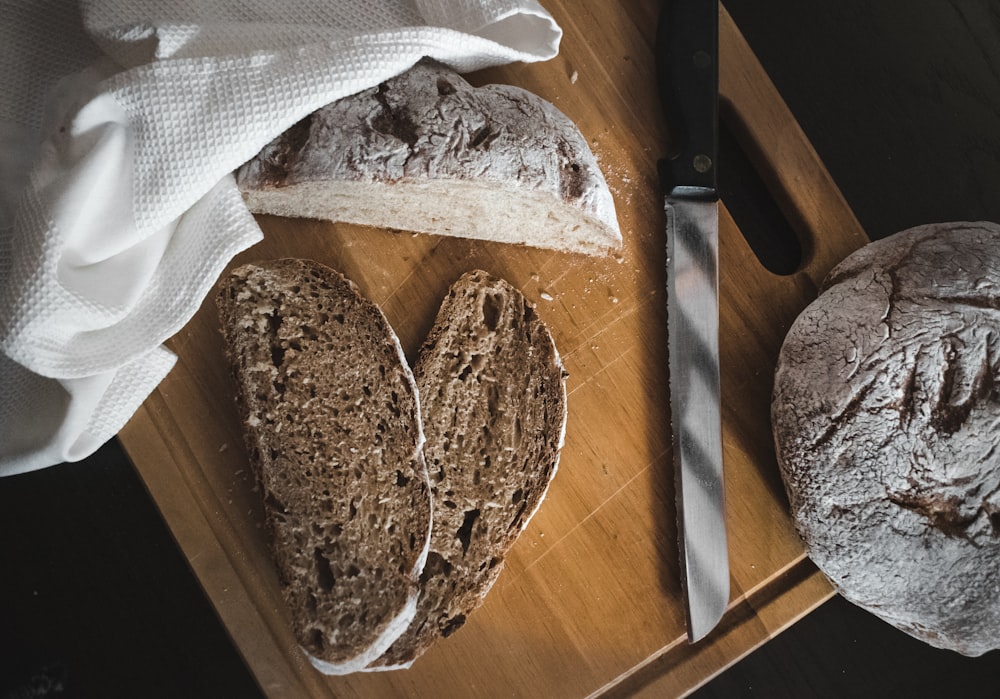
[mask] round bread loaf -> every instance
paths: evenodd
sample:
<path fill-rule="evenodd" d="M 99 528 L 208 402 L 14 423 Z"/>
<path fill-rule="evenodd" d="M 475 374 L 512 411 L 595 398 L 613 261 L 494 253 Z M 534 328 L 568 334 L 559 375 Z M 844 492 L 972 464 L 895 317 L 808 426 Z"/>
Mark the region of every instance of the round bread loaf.
<path fill-rule="evenodd" d="M 1000 226 L 990 223 L 948 223 L 916 227 L 861 248 L 832 271 L 818 297 L 794 322 L 780 351 L 771 407 L 777 456 L 796 526 L 813 560 L 844 597 L 900 629 L 932 645 L 972 656 L 1000 647 L 1000 387 Z"/>

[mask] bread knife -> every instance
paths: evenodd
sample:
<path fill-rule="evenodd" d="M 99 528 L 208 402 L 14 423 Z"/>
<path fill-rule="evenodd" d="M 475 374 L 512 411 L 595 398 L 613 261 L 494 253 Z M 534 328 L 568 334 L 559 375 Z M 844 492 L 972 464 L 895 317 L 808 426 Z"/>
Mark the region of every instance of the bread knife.
<path fill-rule="evenodd" d="M 660 15 L 657 36 L 657 73 L 671 144 L 669 156 L 660 162 L 665 196 L 667 248 L 668 359 L 681 578 L 685 601 L 688 640 L 693 643 L 711 632 L 725 611 L 729 600 L 729 572 L 724 503 L 718 339 L 718 185 L 718 0 L 666 0 Z"/>

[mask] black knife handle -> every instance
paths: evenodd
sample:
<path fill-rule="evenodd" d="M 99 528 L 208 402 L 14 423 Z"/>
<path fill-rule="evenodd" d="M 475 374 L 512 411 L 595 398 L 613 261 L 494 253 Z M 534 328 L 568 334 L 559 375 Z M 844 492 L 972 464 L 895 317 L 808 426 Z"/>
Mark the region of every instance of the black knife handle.
<path fill-rule="evenodd" d="M 670 138 L 671 147 L 663 166 L 667 188 L 694 187 L 715 192 L 717 188 L 718 124 L 718 0 L 665 0 L 659 19 L 656 52 L 658 82 Z"/>

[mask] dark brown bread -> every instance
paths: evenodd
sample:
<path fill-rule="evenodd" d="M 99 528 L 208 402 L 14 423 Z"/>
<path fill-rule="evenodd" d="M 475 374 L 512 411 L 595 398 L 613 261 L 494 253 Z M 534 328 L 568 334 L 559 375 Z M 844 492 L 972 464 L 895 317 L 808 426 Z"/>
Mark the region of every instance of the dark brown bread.
<path fill-rule="evenodd" d="M 355 285 L 333 270 L 311 261 L 286 259 L 243 266 L 224 279 L 216 301 L 237 385 L 248 450 L 263 495 L 267 526 L 283 592 L 299 642 L 317 668 L 332 675 L 359 670 L 381 654 L 407 626 L 415 611 L 418 579 L 426 559 L 430 521 L 429 482 L 421 447 L 423 439 L 414 381 L 395 336 L 379 309 L 360 295 Z"/>
<path fill-rule="evenodd" d="M 975 656 L 1000 646 L 1000 416 L 1000 225 L 958 222 L 920 226 L 872 243 L 855 252 L 832 271 L 819 297 L 795 320 L 780 351 L 771 411 L 777 455 L 796 526 L 810 555 L 843 596 L 904 631 L 932 645 Z"/>
<path fill-rule="evenodd" d="M 424 449 L 432 484 L 434 519 L 429 558 L 423 574 L 417 615 L 410 627 L 370 669 L 406 667 L 438 639 L 454 632 L 479 605 L 499 576 L 507 554 L 541 502 L 556 471 L 566 423 L 565 373 L 552 338 L 533 308 L 515 287 L 480 270 L 463 275 L 450 290 L 420 353 L 415 370 L 427 440 Z"/>
<path fill-rule="evenodd" d="M 611 193 L 586 139 L 567 116 L 536 95 L 513 86 L 495 85 L 474 88 L 453 70 L 427 60 L 377 86 L 330 104 L 282 134 L 237 172 L 237 181 L 251 212 L 324 219 L 412 231 L 500 241 L 598 255 L 622 248 L 622 238 Z"/>

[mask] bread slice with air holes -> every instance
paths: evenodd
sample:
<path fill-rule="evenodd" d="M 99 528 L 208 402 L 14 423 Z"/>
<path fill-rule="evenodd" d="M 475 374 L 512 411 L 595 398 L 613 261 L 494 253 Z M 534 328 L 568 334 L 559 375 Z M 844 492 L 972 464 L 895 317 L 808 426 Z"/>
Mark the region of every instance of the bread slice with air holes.
<path fill-rule="evenodd" d="M 369 669 L 375 670 L 407 667 L 434 642 L 455 632 L 481 603 L 500 574 L 506 555 L 541 503 L 556 472 L 564 438 L 567 412 L 564 369 L 551 335 L 532 306 L 515 287 L 480 270 L 464 274 L 449 291 L 417 359 L 415 371 L 427 439 L 424 450 L 430 474 L 434 517 L 429 558 L 422 577 L 417 616 L 404 634 Z"/>
<path fill-rule="evenodd" d="M 509 85 L 472 86 L 455 71 L 427 59 L 398 76 L 318 110 L 276 138 L 237 172 L 237 182 L 251 212 L 337 221 L 418 232 L 482 239 L 603 256 L 622 247 L 622 237 L 611 192 L 585 137 L 567 116 L 534 93 Z"/>
<path fill-rule="evenodd" d="M 222 281 L 216 302 L 235 379 L 248 452 L 263 495 L 266 524 L 282 590 L 297 639 L 315 667 L 329 675 L 358 671 L 382 654 L 409 624 L 415 613 L 419 578 L 427 556 L 431 513 L 428 475 L 422 451 L 423 437 L 415 382 L 396 337 L 380 310 L 340 273 L 308 260 L 287 259 L 240 266 Z"/>

